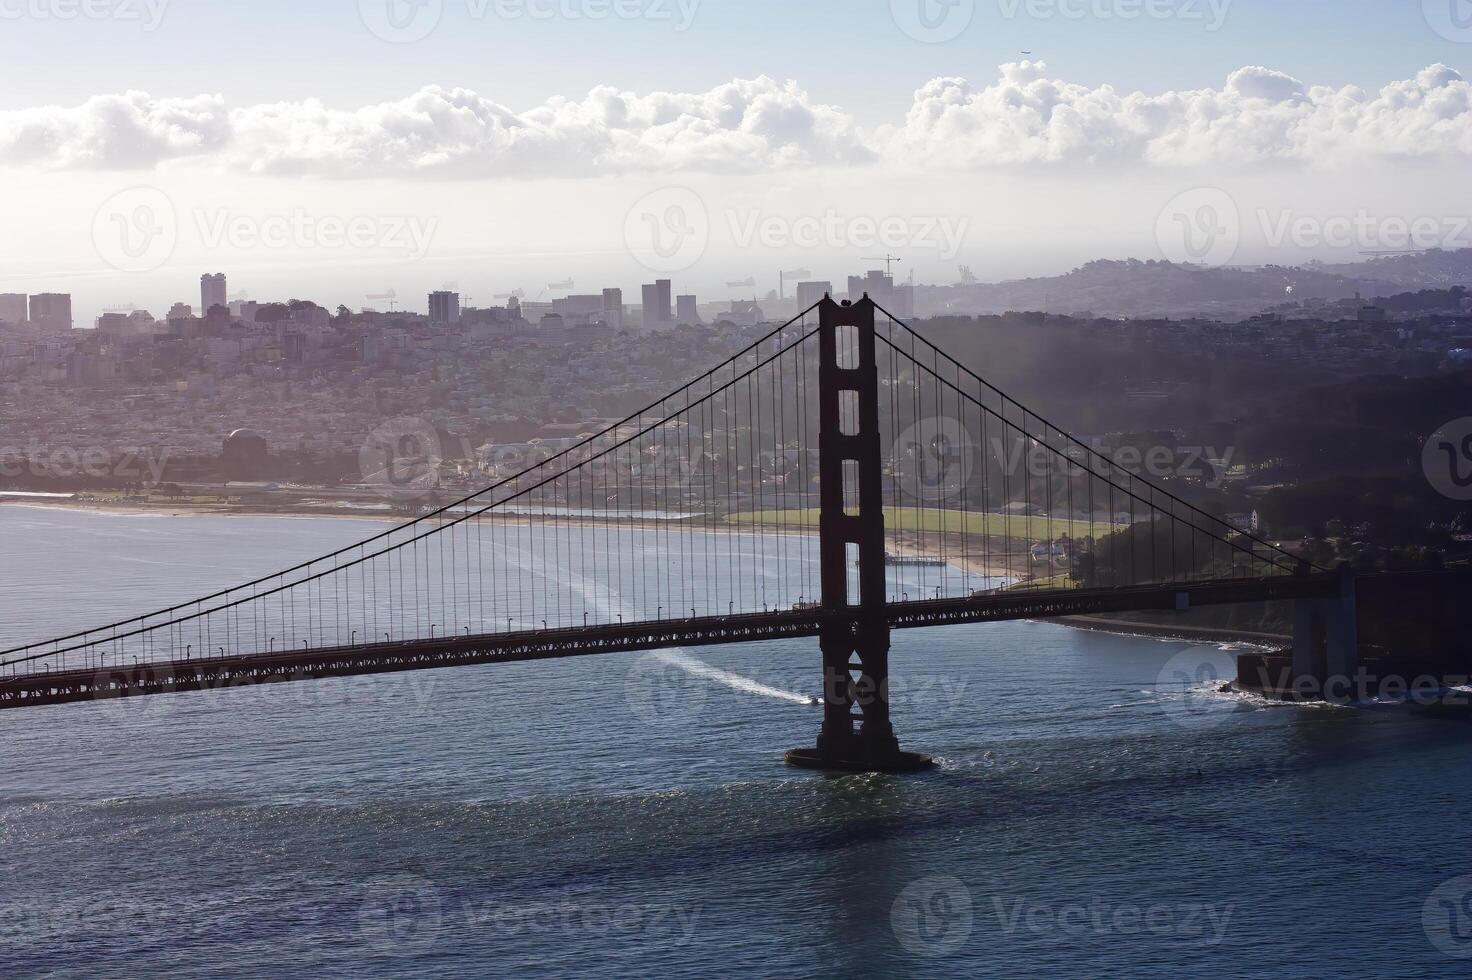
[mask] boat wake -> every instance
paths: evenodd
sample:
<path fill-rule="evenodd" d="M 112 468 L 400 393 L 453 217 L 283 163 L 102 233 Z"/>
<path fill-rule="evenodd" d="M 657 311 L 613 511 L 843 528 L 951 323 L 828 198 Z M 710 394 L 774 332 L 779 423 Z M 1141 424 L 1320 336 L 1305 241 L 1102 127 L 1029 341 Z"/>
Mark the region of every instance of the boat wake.
<path fill-rule="evenodd" d="M 658 660 L 678 667 L 695 676 L 716 682 L 744 693 L 777 699 L 793 703 L 806 705 L 811 702 L 810 696 L 776 688 L 734 673 L 716 668 L 678 650 L 668 650 L 654 654 Z"/>

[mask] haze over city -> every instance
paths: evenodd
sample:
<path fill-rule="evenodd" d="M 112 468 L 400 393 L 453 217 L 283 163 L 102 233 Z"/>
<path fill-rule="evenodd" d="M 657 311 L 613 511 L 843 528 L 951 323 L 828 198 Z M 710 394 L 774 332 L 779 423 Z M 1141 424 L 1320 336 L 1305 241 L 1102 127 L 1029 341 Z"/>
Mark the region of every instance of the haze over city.
<path fill-rule="evenodd" d="M 375 3 L 300 9 L 272 2 L 237 11 L 197 2 L 108 7 L 95 16 L 10 16 L 0 51 L 29 81 L 0 96 L 0 166 L 12 191 L 2 204 L 7 228 L 0 289 L 72 292 L 84 323 L 108 307 L 168 308 L 198 269 L 229 268 L 252 296 L 306 293 L 352 307 L 388 288 L 419 295 L 453 282 L 482 297 L 569 280 L 633 289 L 647 272 L 624 233 L 631 211 L 650 194 L 676 187 L 694 192 L 704 247 L 682 272 L 690 289 L 713 299 L 742 298 L 724 284 L 756 276 L 763 296 L 782 269 L 810 266 L 819 278 L 842 279 L 871 255 L 904 253 L 904 278 L 945 285 L 964 264 L 985 282 L 1062 273 L 1093 258 L 1173 258 L 1157 239 L 1158 218 L 1180 196 L 1204 187 L 1225 190 L 1241 217 L 1233 263 L 1351 261 L 1362 251 L 1471 244 L 1472 199 L 1460 172 L 1472 150 L 1472 106 L 1462 33 L 1436 19 L 1435 4 L 1187 2 L 1091 11 L 1085 3 L 960 3 L 932 34 L 882 4 L 649 3 L 563 12 L 543 3 L 405 5 L 404 30 L 392 29 Z M 94 223 L 121 191 L 158 188 L 158 241 L 143 261 L 121 261 Z M 1291 232 L 1297 222 L 1357 221 L 1364 229 L 1345 238 Z M 126 82 L 99 67 L 119 45 L 131 52 Z M 64 51 L 73 70 L 37 72 Z M 364 231 L 345 240 L 333 228 L 357 222 Z M 1395 222 L 1420 222 L 1409 238 Z"/>

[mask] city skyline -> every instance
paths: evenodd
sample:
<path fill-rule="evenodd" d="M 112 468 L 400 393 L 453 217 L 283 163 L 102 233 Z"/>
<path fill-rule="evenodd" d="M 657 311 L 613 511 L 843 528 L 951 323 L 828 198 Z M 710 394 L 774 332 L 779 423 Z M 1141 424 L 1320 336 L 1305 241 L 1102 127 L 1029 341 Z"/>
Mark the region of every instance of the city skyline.
<path fill-rule="evenodd" d="M 785 5 L 645 0 L 599 17 L 587 2 L 437 2 L 403 8 L 398 34 L 381 18 L 398 0 L 301 11 L 273 1 L 250 9 L 118 1 L 65 21 L 33 3 L 9 18 L 0 51 L 14 66 L 67 65 L 0 97 L 0 169 L 11 186 L 0 217 L 29 234 L 0 242 L 0 290 L 72 292 L 79 312 L 133 305 L 158 310 L 179 299 L 171 283 L 202 268 L 232 268 L 261 295 L 287 294 L 304 269 L 341 303 L 393 289 L 409 296 L 464 282 L 482 293 L 537 289 L 570 277 L 631 287 L 677 272 L 691 293 L 726 298 L 725 283 L 769 276 L 799 266 L 838 282 L 874 256 L 898 253 L 918 282 L 950 283 L 963 265 L 987 282 L 1060 273 L 1095 258 L 1182 258 L 1161 242 L 1158 225 L 1202 191 L 1225 194 L 1239 221 L 1231 262 L 1343 261 L 1361 252 L 1400 247 L 1379 226 L 1341 241 L 1291 233 L 1301 220 L 1436 225 L 1412 245 L 1472 246 L 1472 199 L 1459 176 L 1472 156 L 1472 88 L 1466 80 L 1471 38 L 1438 2 L 1261 4 L 1227 0 L 970 0 L 936 7 L 939 27 L 927 30 L 905 3 Z M 668 263 L 639 221 L 681 207 L 701 247 Z M 139 53 L 124 86 L 99 69 L 119 44 Z M 541 58 L 559 58 L 555 75 L 516 67 Z M 517 58 L 482 58 L 488 39 Z"/>

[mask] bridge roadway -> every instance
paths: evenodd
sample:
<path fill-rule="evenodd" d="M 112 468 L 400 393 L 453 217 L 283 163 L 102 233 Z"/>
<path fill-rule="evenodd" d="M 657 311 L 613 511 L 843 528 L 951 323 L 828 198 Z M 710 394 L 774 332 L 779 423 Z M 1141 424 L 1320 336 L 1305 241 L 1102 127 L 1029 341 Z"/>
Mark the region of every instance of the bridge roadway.
<path fill-rule="evenodd" d="M 474 635 L 171 661 L 90 670 L 44 671 L 0 678 L 0 709 L 68 703 L 104 699 L 492 663 L 528 661 L 621 652 L 815 637 L 826 620 L 851 617 L 818 608 L 675 620 Z M 969 623 L 1139 611 L 1174 611 L 1199 606 L 1333 597 L 1342 585 L 1338 574 L 1307 575 L 1105 589 L 988 592 L 968 597 L 895 603 L 885 606 L 891 628 L 902 629 Z"/>

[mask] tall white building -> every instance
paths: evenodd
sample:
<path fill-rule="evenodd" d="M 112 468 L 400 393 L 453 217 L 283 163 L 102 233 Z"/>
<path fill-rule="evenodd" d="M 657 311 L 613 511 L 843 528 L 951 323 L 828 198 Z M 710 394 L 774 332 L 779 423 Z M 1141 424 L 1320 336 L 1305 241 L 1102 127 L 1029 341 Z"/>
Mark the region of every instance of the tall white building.
<path fill-rule="evenodd" d="M 220 306 L 228 308 L 226 275 L 222 273 L 201 275 L 201 316 L 206 316 L 214 306 Z"/>
<path fill-rule="evenodd" d="M 799 309 L 807 309 L 823 299 L 825 295 L 832 295 L 833 290 L 831 281 L 806 281 L 808 282 L 798 282 L 796 296 Z"/>

